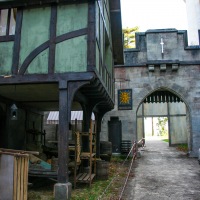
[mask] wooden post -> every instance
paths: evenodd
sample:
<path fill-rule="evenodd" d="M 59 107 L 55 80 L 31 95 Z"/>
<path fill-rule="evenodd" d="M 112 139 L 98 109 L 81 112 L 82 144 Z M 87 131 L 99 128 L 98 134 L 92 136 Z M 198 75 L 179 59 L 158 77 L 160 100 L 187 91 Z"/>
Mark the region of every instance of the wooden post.
<path fill-rule="evenodd" d="M 28 160 L 29 160 L 27 156 L 25 159 L 24 169 L 25 168 L 24 182 L 24 184 L 27 184 L 28 182 Z M 24 199 L 27 199 L 28 193 L 28 189 L 25 185 L 24 192 Z"/>
<path fill-rule="evenodd" d="M 90 121 L 92 113 L 92 111 L 94 107 L 92 104 L 92 102 L 90 106 L 83 107 L 83 121 L 84 125 L 83 126 L 83 130 L 84 132 L 88 132 L 88 131 L 90 128 Z M 89 150 L 89 136 L 87 137 L 88 136 L 84 137 L 83 136 L 82 141 L 83 151 L 88 152 Z"/>
<path fill-rule="evenodd" d="M 17 200 L 20 200 L 20 190 L 21 176 L 20 177 L 21 163 L 19 159 L 18 158 L 17 165 L 17 176 L 18 174 L 17 183 Z"/>
<path fill-rule="evenodd" d="M 14 184 L 13 194 L 14 200 L 17 200 L 17 179 L 18 181 L 17 174 L 17 159 L 18 158 L 14 157 L 14 182 L 13 186 Z"/>
<path fill-rule="evenodd" d="M 97 122 L 96 127 L 96 154 L 97 158 L 100 158 L 100 138 L 101 126 L 103 115 L 105 114 L 103 111 L 101 114 L 100 112 L 97 116 L 96 124 Z"/>
<path fill-rule="evenodd" d="M 96 55 L 95 46 L 95 28 L 95 6 L 94 2 L 89 2 L 88 5 L 88 40 L 87 57 L 87 63 L 88 63 L 87 67 L 87 71 L 89 71 L 94 70 L 95 66 L 95 53 Z"/>
<path fill-rule="evenodd" d="M 67 81 L 60 81 L 59 84 L 59 124 L 58 147 L 58 183 L 67 183 L 69 179 L 68 174 L 68 167 L 66 167 L 68 155 L 68 134 L 69 126 L 68 111 L 69 113 L 68 106 L 68 96 L 67 85 Z"/>
<path fill-rule="evenodd" d="M 91 180 L 92 170 L 92 158 L 93 160 L 92 156 L 92 152 L 93 154 L 92 149 L 92 144 L 93 140 L 92 142 L 93 138 L 93 129 L 92 118 L 90 121 L 89 137 L 89 148 L 90 152 L 89 150 L 90 154 L 90 161 L 89 159 L 90 164 L 89 171 L 90 186 L 91 188 L 92 178 Z"/>

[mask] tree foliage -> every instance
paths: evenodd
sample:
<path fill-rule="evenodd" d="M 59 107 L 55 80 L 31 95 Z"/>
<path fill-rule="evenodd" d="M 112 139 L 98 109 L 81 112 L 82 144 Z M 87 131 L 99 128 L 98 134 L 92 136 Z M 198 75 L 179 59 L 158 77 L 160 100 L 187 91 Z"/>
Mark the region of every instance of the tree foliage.
<path fill-rule="evenodd" d="M 159 134 L 161 136 L 165 136 L 169 133 L 168 132 L 166 128 L 166 124 L 168 123 L 168 118 L 166 117 L 158 117 L 158 123 L 156 124 L 158 128 Z"/>
<path fill-rule="evenodd" d="M 130 28 L 127 27 L 127 28 L 122 29 L 124 36 L 124 48 L 135 48 L 135 33 L 139 31 L 139 27 L 137 25 L 136 27 Z"/>

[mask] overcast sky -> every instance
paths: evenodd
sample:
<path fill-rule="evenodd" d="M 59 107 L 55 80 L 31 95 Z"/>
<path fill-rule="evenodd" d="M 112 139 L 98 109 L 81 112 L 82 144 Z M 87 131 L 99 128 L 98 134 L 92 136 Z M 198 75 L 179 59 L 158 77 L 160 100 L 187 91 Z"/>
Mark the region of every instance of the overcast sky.
<path fill-rule="evenodd" d="M 186 30 L 187 28 L 186 8 L 183 0 L 121 0 L 122 20 L 122 22 L 123 28 L 139 26 L 139 31 L 142 32 L 150 29 L 175 28 L 179 30 Z"/>

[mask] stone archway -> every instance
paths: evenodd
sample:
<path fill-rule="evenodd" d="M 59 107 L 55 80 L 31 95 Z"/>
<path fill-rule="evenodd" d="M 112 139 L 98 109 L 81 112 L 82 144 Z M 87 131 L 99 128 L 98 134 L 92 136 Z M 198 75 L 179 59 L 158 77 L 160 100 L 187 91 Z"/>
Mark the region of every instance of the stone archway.
<path fill-rule="evenodd" d="M 190 128 L 190 114 L 189 109 L 183 98 L 176 92 L 170 89 L 162 87 L 152 91 L 147 94 L 142 100 L 137 108 L 136 115 L 137 138 L 145 137 L 145 118 L 151 117 L 153 122 L 153 118 L 159 118 L 163 117 L 167 118 L 168 122 L 168 128 L 167 126 L 169 137 L 169 144 L 170 146 L 187 143 L 190 150 L 192 149 L 191 133 Z M 156 125 L 152 124 L 151 128 Z"/>
<path fill-rule="evenodd" d="M 180 65 L 177 71 L 172 71 L 169 65 L 168 70 L 164 71 L 160 71 L 159 66 L 155 66 L 155 71 L 151 72 L 147 66 L 132 66 L 131 63 L 131 55 L 134 56 L 133 52 L 127 52 L 126 59 L 130 59 L 130 64 L 127 60 L 127 66 L 115 68 L 115 75 L 116 79 L 115 88 L 115 107 L 112 111 L 107 113 L 104 117 L 104 123 L 102 123 L 102 139 L 107 139 L 108 131 L 107 123 L 110 119 L 110 117 L 118 117 L 122 122 L 122 140 L 127 140 L 136 141 L 142 139 L 137 136 L 137 114 L 136 116 L 139 107 L 146 97 L 153 92 L 162 89 L 166 90 L 175 94 L 185 102 L 187 110 L 186 114 L 188 134 L 189 154 L 192 157 L 198 157 L 198 150 L 200 147 L 200 128 L 199 124 L 200 118 L 200 101 L 199 82 L 199 78 L 198 73 L 200 69 L 199 65 L 190 65 L 190 67 L 187 65 Z M 121 89 L 132 89 L 132 109 L 128 110 L 119 110 L 117 106 L 118 104 L 117 91 Z"/>

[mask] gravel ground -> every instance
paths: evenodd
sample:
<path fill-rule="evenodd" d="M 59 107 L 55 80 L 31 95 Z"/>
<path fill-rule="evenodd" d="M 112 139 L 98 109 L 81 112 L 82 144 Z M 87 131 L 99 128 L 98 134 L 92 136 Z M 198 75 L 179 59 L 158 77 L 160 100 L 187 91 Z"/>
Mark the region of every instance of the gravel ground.
<path fill-rule="evenodd" d="M 197 158 L 191 158 L 187 157 L 186 153 L 177 151 L 175 147 L 169 147 L 167 143 L 160 140 L 150 140 L 146 142 L 146 146 L 144 151 L 141 151 L 141 158 L 135 161 L 132 171 L 134 174 L 134 178 L 129 178 L 128 184 L 124 193 L 123 199 L 132 200 L 193 200 L 200 200 L 200 166 L 198 163 Z"/>

